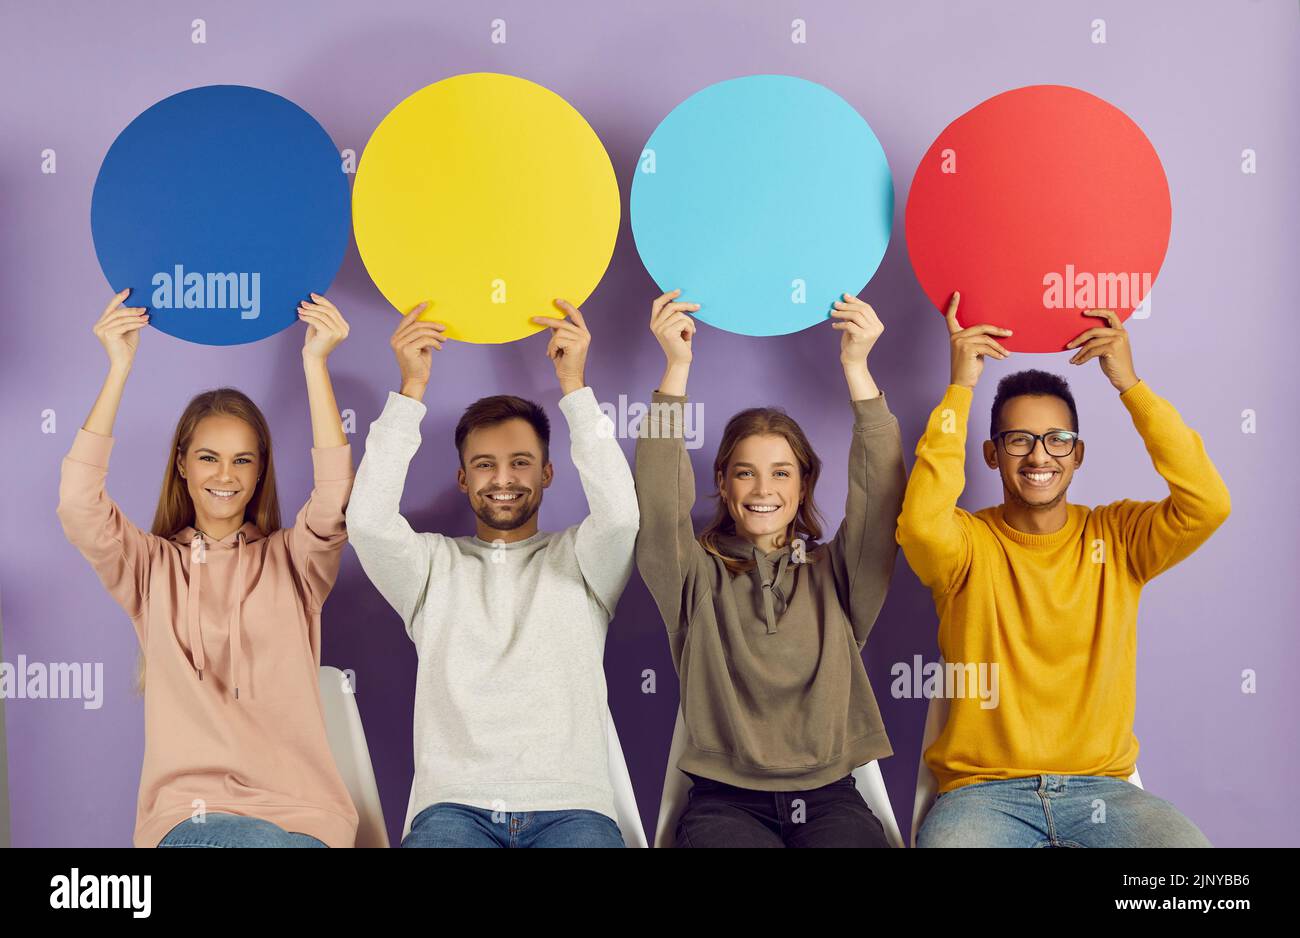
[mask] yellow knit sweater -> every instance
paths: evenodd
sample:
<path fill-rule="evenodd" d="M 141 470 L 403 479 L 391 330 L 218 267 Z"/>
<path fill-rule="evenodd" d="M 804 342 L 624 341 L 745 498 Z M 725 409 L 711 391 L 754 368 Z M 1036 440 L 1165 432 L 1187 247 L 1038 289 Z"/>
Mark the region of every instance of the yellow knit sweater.
<path fill-rule="evenodd" d="M 1144 583 L 1190 555 L 1229 516 L 1230 496 L 1198 436 L 1169 403 L 1140 381 L 1120 396 L 1171 494 L 1160 502 L 1123 500 L 1092 509 L 1070 503 L 1065 527 L 1050 534 L 1028 534 L 1009 527 L 999 505 L 972 514 L 956 506 L 964 485 L 964 456 L 972 390 L 951 384 L 919 441 L 896 536 L 912 569 L 932 592 L 939 618 L 939 648 L 947 663 L 997 666 L 997 706 L 989 708 L 972 687 L 951 701 L 948 723 L 924 755 L 943 792 L 978 782 L 1046 774 L 1128 777 L 1134 770 L 1139 747 L 1134 732 L 1137 603 Z"/>

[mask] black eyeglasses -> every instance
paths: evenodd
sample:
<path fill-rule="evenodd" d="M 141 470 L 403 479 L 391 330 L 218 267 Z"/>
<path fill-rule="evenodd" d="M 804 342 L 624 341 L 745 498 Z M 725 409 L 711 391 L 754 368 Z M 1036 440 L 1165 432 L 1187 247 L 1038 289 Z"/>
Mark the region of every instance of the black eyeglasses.
<path fill-rule="evenodd" d="M 1078 439 L 1078 435 L 1070 431 L 1053 429 L 1043 434 L 1034 434 L 1024 430 L 1008 430 L 997 433 L 994 438 L 1000 440 L 1004 451 L 1011 456 L 1027 456 L 1032 452 L 1039 440 L 1043 441 L 1045 451 L 1052 457 L 1063 457 L 1071 454 Z"/>

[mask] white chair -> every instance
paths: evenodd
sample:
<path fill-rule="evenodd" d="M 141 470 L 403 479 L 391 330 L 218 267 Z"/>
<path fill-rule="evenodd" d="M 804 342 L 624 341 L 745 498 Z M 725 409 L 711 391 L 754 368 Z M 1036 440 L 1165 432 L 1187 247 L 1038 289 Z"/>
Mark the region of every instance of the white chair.
<path fill-rule="evenodd" d="M 629 774 L 612 715 L 607 709 L 608 718 L 607 723 L 608 757 L 611 783 L 619 828 L 628 847 L 645 848 L 649 846 L 639 812 Z"/>
<path fill-rule="evenodd" d="M 679 706 L 671 742 L 654 842 L 655 847 L 672 847 L 678 822 L 686 806 L 692 782 L 677 766 L 686 744 L 686 731 L 682 712 Z M 874 815 L 882 824 L 888 841 L 892 847 L 902 847 L 903 843 L 877 761 L 874 760 L 852 771 L 857 789 Z"/>
<path fill-rule="evenodd" d="M 631 848 L 647 848 L 648 844 L 637 806 L 629 774 L 612 714 L 607 707 L 606 735 L 607 739 L 607 757 L 617 823 L 626 845 Z M 404 840 L 408 833 L 416 813 L 414 784 L 408 799 L 408 808 L 402 836 Z"/>
<path fill-rule="evenodd" d="M 388 848 L 389 842 L 370 756 L 354 693 L 342 671 L 332 666 L 322 666 L 319 671 L 319 682 L 328 741 L 340 774 L 358 812 L 359 822 L 355 846 Z"/>
<path fill-rule="evenodd" d="M 950 703 L 947 697 L 932 697 L 929 702 L 919 761 L 911 830 L 910 845 L 915 848 L 917 833 L 923 820 L 937 798 L 938 781 L 926 763 L 925 753 L 935 741 L 949 718 Z M 1142 784 L 1136 767 L 1128 781 L 1141 789 Z"/>

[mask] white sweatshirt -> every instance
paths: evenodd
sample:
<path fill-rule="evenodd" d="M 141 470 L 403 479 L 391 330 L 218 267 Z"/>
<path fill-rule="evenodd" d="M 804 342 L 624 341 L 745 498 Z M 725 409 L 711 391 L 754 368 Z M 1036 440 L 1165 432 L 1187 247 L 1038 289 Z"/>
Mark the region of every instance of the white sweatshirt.
<path fill-rule="evenodd" d="M 426 405 L 392 391 L 380 417 L 372 423 L 347 510 L 348 538 L 369 578 L 402 619 L 419 657 L 414 714 L 414 778 L 404 832 L 423 808 L 445 801 L 505 812 L 590 809 L 616 819 L 607 758 L 607 694 L 602 660 L 608 623 L 632 570 L 639 514 L 632 474 L 606 416 L 601 413 L 591 389 L 584 386 L 564 396 L 558 404 L 569 425 L 572 455 L 591 513 L 580 523 L 559 533 L 543 532 L 511 544 L 414 532 L 398 510 L 409 463 L 421 442 L 419 427 Z"/>

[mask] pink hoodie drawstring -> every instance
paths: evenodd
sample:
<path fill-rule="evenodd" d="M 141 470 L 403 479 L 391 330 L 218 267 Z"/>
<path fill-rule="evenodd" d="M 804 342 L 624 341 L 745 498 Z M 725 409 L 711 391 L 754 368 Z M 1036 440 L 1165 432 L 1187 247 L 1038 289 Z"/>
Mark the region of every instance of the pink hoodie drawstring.
<path fill-rule="evenodd" d="M 242 604 L 244 593 L 244 552 L 245 536 L 242 529 L 238 532 L 237 546 L 236 590 L 234 599 L 230 632 L 232 680 L 235 698 L 240 699 L 239 687 L 242 650 Z"/>
<path fill-rule="evenodd" d="M 205 663 L 205 657 L 201 634 L 199 604 L 201 585 L 201 571 L 203 563 L 195 557 L 202 557 L 204 548 L 201 533 L 196 530 L 191 542 L 190 580 L 187 601 L 187 622 L 189 639 L 194 666 L 201 681 Z"/>
<path fill-rule="evenodd" d="M 187 627 L 194 665 L 201 681 L 206 664 L 200 618 L 200 605 L 203 561 L 196 558 L 204 555 L 203 535 L 196 530 L 191 542 L 190 580 L 187 601 Z M 237 558 L 235 594 L 230 626 L 231 672 L 231 682 L 236 700 L 240 698 L 240 678 L 242 658 L 242 605 L 245 587 L 244 560 L 245 533 L 241 528 L 237 535 Z"/>

